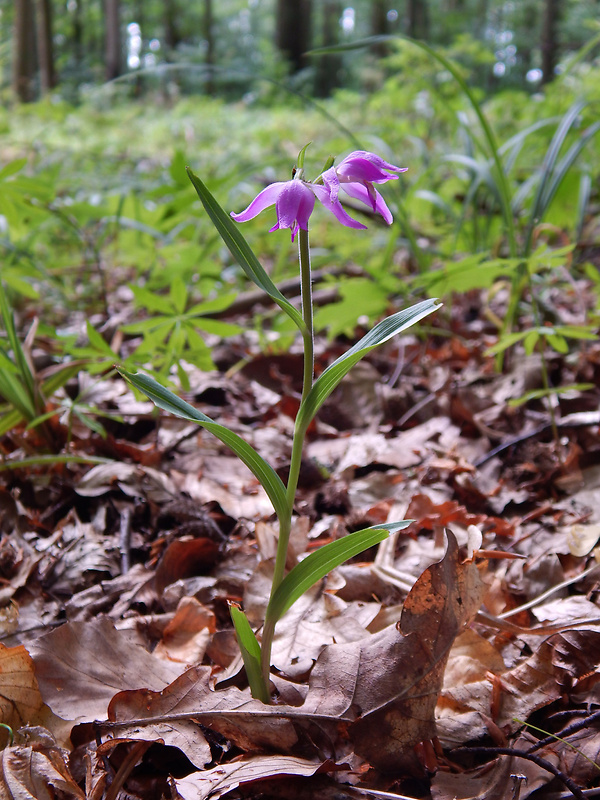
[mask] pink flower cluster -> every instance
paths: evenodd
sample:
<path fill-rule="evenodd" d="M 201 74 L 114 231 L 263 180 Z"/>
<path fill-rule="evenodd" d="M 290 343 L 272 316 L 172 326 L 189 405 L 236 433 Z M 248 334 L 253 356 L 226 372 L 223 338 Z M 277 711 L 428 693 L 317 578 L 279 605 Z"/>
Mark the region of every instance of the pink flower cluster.
<path fill-rule="evenodd" d="M 352 228 L 363 229 L 367 227 L 351 217 L 342 207 L 339 197 L 340 188 L 349 196 L 363 202 L 383 217 L 388 225 L 392 222 L 391 212 L 374 185 L 399 178 L 391 172 L 403 172 L 407 169 L 394 166 L 375 154 L 365 151 L 354 151 L 337 166 L 326 170 L 320 177 L 324 183 L 312 183 L 296 177 L 290 181 L 273 183 L 260 192 L 243 212 L 230 215 L 238 222 L 248 221 L 270 206 L 276 205 L 277 222 L 270 230 L 290 228 L 292 241 L 299 229 L 308 230 L 308 222 L 315 205 L 315 197 L 344 225 Z"/>

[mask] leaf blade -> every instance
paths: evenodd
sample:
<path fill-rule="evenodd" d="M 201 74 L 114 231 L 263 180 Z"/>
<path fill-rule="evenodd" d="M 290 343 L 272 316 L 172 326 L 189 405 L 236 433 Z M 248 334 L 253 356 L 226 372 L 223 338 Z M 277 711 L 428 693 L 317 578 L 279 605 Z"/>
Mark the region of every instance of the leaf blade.
<path fill-rule="evenodd" d="M 301 332 L 305 330 L 305 325 L 300 313 L 283 295 L 265 271 L 236 225 L 219 204 L 201 180 L 187 166 L 186 171 L 209 217 L 234 258 L 248 277 L 272 299 L 294 322 Z"/>
<path fill-rule="evenodd" d="M 373 349 L 417 322 L 442 306 L 436 299 L 429 299 L 394 314 L 383 320 L 371 329 L 364 337 L 329 366 L 319 377 L 315 382 L 311 390 L 299 409 L 297 423 L 299 427 L 308 425 L 327 398 L 354 365 Z"/>
<path fill-rule="evenodd" d="M 388 523 L 360 530 L 328 544 L 313 552 L 291 570 L 282 581 L 269 602 L 267 613 L 267 618 L 278 620 L 308 589 L 333 569 L 372 546 L 384 540 L 390 533 L 394 533 L 408 527 L 413 520 L 404 520 L 396 523 Z"/>
<path fill-rule="evenodd" d="M 288 509 L 284 484 L 271 466 L 244 440 L 232 431 L 204 414 L 148 376 L 138 373 L 131 373 L 119 367 L 118 372 L 133 386 L 146 395 L 160 408 L 181 418 L 195 422 L 208 430 L 231 449 L 246 465 L 260 482 L 272 503 L 278 517 L 282 518 L 288 513 Z"/>

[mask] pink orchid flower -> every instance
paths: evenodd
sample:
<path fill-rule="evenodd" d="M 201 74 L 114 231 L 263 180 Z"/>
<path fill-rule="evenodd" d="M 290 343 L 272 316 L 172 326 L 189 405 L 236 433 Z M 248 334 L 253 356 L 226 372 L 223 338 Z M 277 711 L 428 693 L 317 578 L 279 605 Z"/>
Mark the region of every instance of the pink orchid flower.
<path fill-rule="evenodd" d="M 293 242 L 298 229 L 308 230 L 308 222 L 315 205 L 315 196 L 344 225 L 354 228 L 365 228 L 365 226 L 353 219 L 345 212 L 338 199 L 332 200 L 330 191 L 324 186 L 313 184 L 296 178 L 290 181 L 273 183 L 260 192 L 244 211 L 238 214 L 231 213 L 232 218 L 238 222 L 248 221 L 270 206 L 275 205 L 277 216 L 277 222 L 269 231 L 285 228 L 291 229 L 291 238 Z"/>
<path fill-rule="evenodd" d="M 380 157 L 367 151 L 353 151 L 336 167 L 332 167 L 321 175 L 330 195 L 331 203 L 339 203 L 338 195 L 340 187 L 348 195 L 363 202 L 383 217 L 387 224 L 391 224 L 393 217 L 383 198 L 373 185 L 398 179 L 398 175 L 393 175 L 389 172 L 405 172 L 407 168 L 401 168 L 389 163 Z"/>

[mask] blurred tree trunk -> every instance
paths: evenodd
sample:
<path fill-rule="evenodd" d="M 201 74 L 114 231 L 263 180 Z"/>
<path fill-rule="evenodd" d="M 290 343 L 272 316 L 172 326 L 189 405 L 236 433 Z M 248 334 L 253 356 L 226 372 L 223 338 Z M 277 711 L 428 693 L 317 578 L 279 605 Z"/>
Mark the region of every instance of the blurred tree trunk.
<path fill-rule="evenodd" d="M 104 0 L 105 4 L 104 8 L 105 14 L 105 76 L 108 81 L 113 80 L 121 75 L 122 69 L 121 42 L 120 15 L 120 0 Z"/>
<path fill-rule="evenodd" d="M 37 44 L 40 73 L 40 85 L 42 94 L 48 94 L 57 84 L 54 60 L 53 43 L 52 11 L 51 0 L 37 0 Z"/>
<path fill-rule="evenodd" d="M 14 17 L 13 60 L 12 87 L 15 94 L 21 102 L 31 102 L 34 98 L 34 79 L 36 67 L 35 26 L 33 0 L 15 0 Z"/>
<path fill-rule="evenodd" d="M 215 52 L 214 25 L 213 4 L 213 0 L 205 0 L 204 27 L 204 36 L 206 43 L 205 64 L 207 68 L 207 78 L 205 88 L 207 94 L 211 95 L 215 93 L 214 78 Z"/>
<path fill-rule="evenodd" d="M 429 14 L 426 0 L 408 0 L 407 7 L 407 33 L 411 38 L 427 40 L 429 37 Z"/>
<path fill-rule="evenodd" d="M 389 27 L 387 15 L 389 9 L 388 7 L 389 3 L 388 0 L 372 0 L 371 5 L 371 34 L 374 36 L 386 35 L 389 31 Z M 376 55 L 381 56 L 385 55 L 388 50 L 386 43 L 380 42 L 372 45 L 370 50 Z"/>
<path fill-rule="evenodd" d="M 180 12 L 177 6 L 176 0 L 165 0 L 164 5 L 164 15 L 163 19 L 164 25 L 164 42 L 167 50 L 175 50 L 182 41 L 180 30 L 176 20 Z"/>
<path fill-rule="evenodd" d="M 335 53 L 320 56 L 316 63 L 315 90 L 316 95 L 320 97 L 328 97 L 332 91 L 340 85 L 340 72 L 342 65 L 341 55 Z M 327 47 L 336 45 L 339 41 L 338 35 L 340 28 L 339 22 L 342 11 L 340 0 L 322 0 L 322 46 Z"/>
<path fill-rule="evenodd" d="M 488 0 L 478 0 L 477 7 L 475 24 L 474 25 L 475 36 L 481 40 L 484 38 L 487 21 L 488 5 Z"/>
<path fill-rule="evenodd" d="M 541 42 L 541 52 L 542 84 L 545 84 L 553 80 L 555 76 L 555 68 L 557 64 L 559 51 L 558 38 L 558 24 L 562 11 L 562 5 L 561 0 L 545 0 L 544 4 L 542 21 Z"/>
<path fill-rule="evenodd" d="M 73 10 L 72 29 L 73 51 L 73 56 L 77 72 L 81 71 L 83 59 L 83 28 L 82 5 L 83 0 L 77 0 Z"/>
<path fill-rule="evenodd" d="M 296 73 L 306 66 L 304 54 L 311 47 L 311 30 L 312 0 L 277 0 L 276 15 L 276 46 L 288 61 L 292 73 Z"/>
<path fill-rule="evenodd" d="M 526 75 L 529 70 L 533 67 L 533 52 L 535 45 L 535 39 L 524 37 L 524 41 L 519 48 L 519 53 L 523 67 L 523 74 Z M 536 2 L 528 2 L 523 10 L 523 25 L 525 30 L 534 31 L 538 24 L 538 10 Z"/>

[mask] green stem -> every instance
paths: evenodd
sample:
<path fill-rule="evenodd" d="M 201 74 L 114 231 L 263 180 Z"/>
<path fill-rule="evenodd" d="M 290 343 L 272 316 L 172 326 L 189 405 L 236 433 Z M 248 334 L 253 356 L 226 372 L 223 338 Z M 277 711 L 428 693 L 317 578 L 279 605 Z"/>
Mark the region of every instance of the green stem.
<path fill-rule="evenodd" d="M 283 579 L 285 571 L 293 510 L 299 477 L 306 430 L 306 426 L 296 420 L 286 493 L 288 504 L 286 517 L 279 520 L 279 534 L 271 592 L 263 629 L 261 648 L 261 663 L 263 679 L 267 688 L 269 684 L 271 651 L 277 618 L 271 613 L 271 600 Z M 312 388 L 314 376 L 314 336 L 310 252 L 308 231 L 299 230 L 299 259 L 300 265 L 302 314 L 305 325 L 303 333 L 304 349 L 303 385 L 301 402 L 303 402 Z"/>

